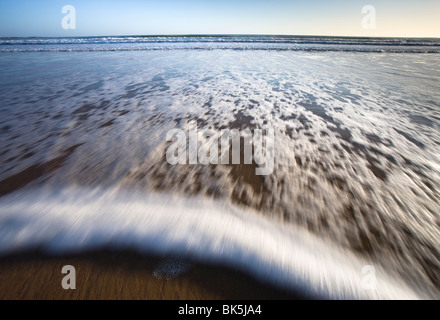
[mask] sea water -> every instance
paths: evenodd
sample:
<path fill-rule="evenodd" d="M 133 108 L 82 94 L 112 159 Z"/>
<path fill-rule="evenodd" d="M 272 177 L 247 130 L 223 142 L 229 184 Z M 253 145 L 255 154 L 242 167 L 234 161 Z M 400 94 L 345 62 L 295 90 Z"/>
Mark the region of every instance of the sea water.
<path fill-rule="evenodd" d="M 3 254 L 34 247 L 64 253 L 108 246 L 128 248 L 163 254 L 183 254 L 197 260 L 237 267 L 265 281 L 301 290 L 313 296 L 333 298 L 439 298 L 440 251 L 440 41 L 435 39 L 364 39 L 264 36 L 202 36 L 192 37 L 0 38 L 0 250 Z M 274 171 L 266 176 L 256 176 L 253 165 L 170 165 L 165 158 L 168 142 L 165 135 L 172 129 L 188 130 L 192 121 L 201 129 L 274 129 Z M 365 286 L 366 272 L 374 269 L 374 286 Z"/>

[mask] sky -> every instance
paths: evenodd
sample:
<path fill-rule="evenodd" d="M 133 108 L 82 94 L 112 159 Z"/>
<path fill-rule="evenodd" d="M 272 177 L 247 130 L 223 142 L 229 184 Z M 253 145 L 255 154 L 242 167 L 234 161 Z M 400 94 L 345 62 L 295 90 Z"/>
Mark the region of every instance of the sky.
<path fill-rule="evenodd" d="M 440 37 L 440 0 L 301 0 L 173 0 L 0 0 L 0 37 L 50 36 L 149 35 L 182 34 L 267 34 L 392 37 Z M 75 7 L 75 29 L 66 29 L 62 27 L 62 20 L 71 13 L 62 14 L 62 9 L 66 4 Z M 372 17 L 372 11 L 362 13 L 362 8 L 367 5 L 373 6 L 375 13 L 375 29 L 370 19 L 366 29 L 365 20 Z"/>

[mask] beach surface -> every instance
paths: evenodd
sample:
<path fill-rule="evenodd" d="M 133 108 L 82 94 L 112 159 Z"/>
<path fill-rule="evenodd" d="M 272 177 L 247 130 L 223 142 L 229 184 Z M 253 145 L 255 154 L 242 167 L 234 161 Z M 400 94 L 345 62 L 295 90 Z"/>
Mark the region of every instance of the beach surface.
<path fill-rule="evenodd" d="M 73 299 L 88 300 L 199 300 L 261 300 L 308 299 L 307 295 L 301 295 L 290 290 L 275 287 L 257 280 L 243 272 L 226 267 L 194 263 L 184 272 L 169 278 L 161 277 L 154 273 L 157 268 L 166 258 L 153 255 L 148 255 L 126 250 L 98 250 L 79 254 L 60 256 L 49 255 L 36 251 L 19 253 L 3 257 L 0 262 L 0 299 L 5 300 L 65 300 Z M 66 275 L 61 272 L 64 265 L 71 265 L 75 267 L 76 273 L 76 290 L 62 288 L 62 280 Z"/>

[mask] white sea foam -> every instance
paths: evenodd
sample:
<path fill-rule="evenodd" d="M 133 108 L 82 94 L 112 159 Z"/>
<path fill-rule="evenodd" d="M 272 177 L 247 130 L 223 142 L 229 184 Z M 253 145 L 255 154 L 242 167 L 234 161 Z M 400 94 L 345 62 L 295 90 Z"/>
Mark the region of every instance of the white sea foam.
<path fill-rule="evenodd" d="M 15 250 L 39 246 L 51 252 L 69 252 L 107 246 L 118 248 L 134 248 L 146 252 L 185 254 L 194 258 L 237 267 L 271 283 L 296 289 L 312 296 L 323 298 L 349 298 L 412 299 L 421 298 L 412 289 L 393 277 L 389 270 L 376 266 L 377 285 L 375 290 L 364 290 L 362 283 L 362 267 L 372 263 L 322 241 L 302 230 L 267 220 L 254 212 L 238 209 L 228 204 L 199 199 L 186 199 L 154 194 L 142 194 L 117 190 L 83 190 L 70 188 L 59 190 L 34 190 L 12 194 L 0 199 L 0 250 L 3 254 Z"/>

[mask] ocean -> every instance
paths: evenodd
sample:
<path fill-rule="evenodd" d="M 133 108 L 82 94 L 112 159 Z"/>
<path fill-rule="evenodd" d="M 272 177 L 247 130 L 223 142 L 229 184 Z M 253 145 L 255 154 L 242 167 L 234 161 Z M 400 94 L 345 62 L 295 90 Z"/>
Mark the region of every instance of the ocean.
<path fill-rule="evenodd" d="M 205 262 L 233 266 L 271 284 L 303 291 L 314 297 L 336 299 L 440 299 L 440 39 L 391 39 L 273 36 L 240 36 L 175 36 L 52 38 L 0 38 L 0 255 L 31 248 L 41 248 L 52 253 L 79 252 L 101 247 L 134 248 L 142 252 L 182 256 Z M 189 132 L 195 123 L 199 129 L 273 130 L 273 169 L 268 175 L 255 175 L 256 164 L 170 164 L 165 157 L 169 143 L 167 133 L 174 129 Z"/>

